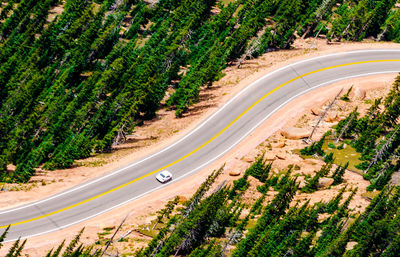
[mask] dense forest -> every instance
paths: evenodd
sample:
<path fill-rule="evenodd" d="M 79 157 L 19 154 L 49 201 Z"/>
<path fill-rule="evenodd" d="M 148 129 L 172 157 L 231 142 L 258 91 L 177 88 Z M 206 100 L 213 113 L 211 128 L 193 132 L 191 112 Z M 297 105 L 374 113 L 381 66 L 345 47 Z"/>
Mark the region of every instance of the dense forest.
<path fill-rule="evenodd" d="M 400 11 L 395 0 L 242 0 L 221 2 L 214 0 L 167 0 L 153 1 L 131 0 L 2 0 L 0 10 L 0 182 L 27 182 L 39 166 L 48 170 L 70 167 L 76 159 L 85 158 L 96 152 L 108 152 L 146 119 L 154 118 L 164 98 L 168 107 L 175 110 L 177 118 L 182 116 L 194 102 L 198 101 L 199 92 L 223 76 L 222 72 L 225 67 L 269 51 L 290 48 L 296 37 L 312 37 L 324 35 L 330 40 L 361 40 L 370 36 L 378 40 L 400 42 Z M 382 155 L 368 168 L 367 177 L 378 179 L 376 174 L 383 174 L 381 181 L 392 168 L 386 165 L 391 156 Z M 374 126 L 385 114 L 375 113 L 376 121 L 360 120 L 357 124 L 377 133 Z M 374 152 L 372 139 L 358 142 L 371 145 L 364 154 L 365 161 L 369 161 Z M 14 164 L 17 169 L 11 173 L 7 171 L 7 164 Z M 172 89 L 173 93 L 165 99 L 167 89 Z M 350 136 L 358 131 L 349 130 L 346 135 Z M 384 130 L 388 130 L 395 124 L 387 124 Z M 382 167 L 388 171 L 381 173 Z"/>

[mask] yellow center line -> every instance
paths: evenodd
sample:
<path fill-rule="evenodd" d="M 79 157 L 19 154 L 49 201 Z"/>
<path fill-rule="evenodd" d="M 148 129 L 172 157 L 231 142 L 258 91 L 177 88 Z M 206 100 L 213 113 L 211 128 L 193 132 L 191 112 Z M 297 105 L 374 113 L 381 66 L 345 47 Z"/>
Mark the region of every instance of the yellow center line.
<path fill-rule="evenodd" d="M 294 81 L 312 74 L 319 72 L 336 68 L 348 66 L 353 65 L 370 63 L 387 62 L 395 62 L 400 61 L 400 59 L 393 59 L 391 60 L 383 60 L 363 61 L 337 65 L 323 68 L 303 74 L 288 81 L 282 84 L 270 91 L 255 102 L 238 116 L 224 128 L 220 131 L 213 137 L 191 152 L 182 157 L 175 161 L 165 166 L 133 180 L 114 188 L 95 196 L 85 200 L 59 210 L 48 213 L 41 216 L 18 222 L 9 225 L 1 226 L 0 225 L 0 229 L 5 228 L 9 226 L 14 226 L 23 224 L 44 218 L 73 208 L 91 201 L 118 190 L 145 178 L 152 175 L 173 165 L 187 158 L 195 153 L 207 145 L 223 133 L 244 115 L 248 112 L 255 106 L 267 97 L 276 91 Z"/>

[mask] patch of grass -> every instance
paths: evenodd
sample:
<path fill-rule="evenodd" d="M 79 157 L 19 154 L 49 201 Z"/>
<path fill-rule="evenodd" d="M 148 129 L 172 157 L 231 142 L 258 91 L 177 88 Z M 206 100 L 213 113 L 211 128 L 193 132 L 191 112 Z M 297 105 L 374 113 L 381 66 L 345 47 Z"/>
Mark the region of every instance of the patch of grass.
<path fill-rule="evenodd" d="M 291 150 L 292 153 L 300 156 L 304 159 L 320 159 L 315 157 L 314 156 L 304 155 L 301 154 L 301 149 L 295 149 Z"/>
<path fill-rule="evenodd" d="M 341 165 L 339 164 L 343 165 L 349 161 L 349 165 L 348 169 L 357 173 L 362 174 L 362 170 L 354 167 L 362 162 L 358 159 L 362 156 L 357 151 L 347 143 L 346 148 L 343 147 L 342 142 L 337 143 L 333 140 L 329 139 L 326 139 L 321 149 L 328 155 L 332 152 L 334 155 L 334 164 Z M 304 159 L 316 159 L 321 160 L 324 158 L 320 157 L 303 155 L 300 153 L 300 149 L 295 149 L 291 152 L 300 156 Z M 336 148 L 331 148 L 329 145 L 330 145 Z"/>
<path fill-rule="evenodd" d="M 75 162 L 75 165 L 79 166 L 90 167 L 100 167 L 107 163 L 105 160 L 96 160 L 94 161 L 85 161 Z"/>
<path fill-rule="evenodd" d="M 144 224 L 139 226 L 137 230 L 140 233 L 153 238 L 158 234 L 159 230 L 163 228 L 164 226 L 164 224 L 162 223 L 158 223 L 156 227 L 153 229 L 152 229 L 156 221 L 157 220 L 154 220 L 150 223 L 152 224 Z"/>
<path fill-rule="evenodd" d="M 328 147 L 332 149 L 336 149 L 337 148 L 336 145 L 330 142 L 329 144 L 328 142 Z"/>
<path fill-rule="evenodd" d="M 115 227 L 115 226 L 111 227 L 107 227 L 103 228 L 104 231 L 108 231 L 108 232 L 116 228 Z"/>
<path fill-rule="evenodd" d="M 108 231 L 104 231 L 106 232 L 97 233 L 99 237 L 110 234 L 112 234 Z"/>
<path fill-rule="evenodd" d="M 381 192 L 379 191 L 368 191 L 364 193 L 363 192 L 361 196 L 369 200 L 371 200 Z"/>
<path fill-rule="evenodd" d="M 235 2 L 237 0 L 220 0 L 223 4 L 227 5 L 232 2 Z"/>
<path fill-rule="evenodd" d="M 246 229 L 254 228 L 257 222 L 257 219 L 252 219 L 250 220 L 249 220 L 247 224 Z"/>
<path fill-rule="evenodd" d="M 343 165 L 349 161 L 349 165 L 348 169 L 358 173 L 359 173 L 363 172 L 361 170 L 354 167 L 362 162 L 358 159 L 361 157 L 361 154 L 357 152 L 354 148 L 349 145 L 346 146 L 346 148 L 340 149 L 341 147 L 337 148 L 343 144 L 341 142 L 337 143 L 333 140 L 326 140 L 322 148 L 326 153 L 327 154 L 333 153 L 334 155 L 334 164 L 340 165 L 339 164 Z M 327 145 L 333 144 L 336 148 L 332 148 Z"/>

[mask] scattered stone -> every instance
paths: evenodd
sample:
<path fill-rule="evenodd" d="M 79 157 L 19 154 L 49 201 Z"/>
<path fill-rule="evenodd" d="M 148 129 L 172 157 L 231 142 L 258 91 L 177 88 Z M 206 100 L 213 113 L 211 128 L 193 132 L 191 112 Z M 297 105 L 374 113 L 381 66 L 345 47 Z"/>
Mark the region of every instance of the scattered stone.
<path fill-rule="evenodd" d="M 299 187 L 300 189 L 305 187 L 306 185 L 306 181 L 305 180 L 301 180 L 299 184 Z"/>
<path fill-rule="evenodd" d="M 316 116 L 320 116 L 322 114 L 323 110 L 319 107 L 312 107 L 311 109 L 311 113 Z"/>
<path fill-rule="evenodd" d="M 318 160 L 312 159 L 306 159 L 305 158 L 304 163 L 314 165 L 316 165 L 320 162 Z"/>
<path fill-rule="evenodd" d="M 243 209 L 241 213 L 240 214 L 239 218 L 242 219 L 244 219 L 250 212 L 250 210 L 248 209 Z"/>
<path fill-rule="evenodd" d="M 330 122 L 328 125 L 329 128 L 333 128 L 335 126 L 340 122 L 336 121 L 334 122 Z M 337 120 L 340 120 L 340 116 L 339 119 Z"/>
<path fill-rule="evenodd" d="M 287 138 L 288 139 L 299 139 L 306 138 L 310 136 L 311 132 L 305 129 L 301 128 L 292 127 L 288 127 L 281 130 L 281 135 Z"/>
<path fill-rule="evenodd" d="M 280 140 L 280 141 L 276 143 L 272 143 L 271 146 L 274 148 L 283 148 L 286 144 L 285 140 Z"/>
<path fill-rule="evenodd" d="M 250 163 L 254 161 L 254 158 L 251 157 L 247 155 L 243 157 L 242 160 L 242 161 Z"/>
<path fill-rule="evenodd" d="M 241 173 L 241 171 L 230 171 L 229 174 L 231 176 L 239 176 Z"/>
<path fill-rule="evenodd" d="M 278 153 L 277 152 L 276 157 L 281 160 L 286 160 L 286 156 L 282 153 Z"/>
<path fill-rule="evenodd" d="M 318 188 L 324 188 L 328 187 L 333 184 L 334 180 L 333 178 L 326 178 L 324 177 L 319 179 Z"/>
<path fill-rule="evenodd" d="M 355 87 L 350 93 L 350 96 L 355 97 L 353 98 L 362 100 L 366 98 L 366 93 L 365 89 L 363 89 L 359 87 Z"/>
<path fill-rule="evenodd" d="M 187 197 L 183 196 L 179 196 L 179 201 L 178 199 L 179 203 L 183 203 L 187 201 L 188 200 Z"/>
<path fill-rule="evenodd" d="M 349 241 L 346 246 L 346 250 L 349 251 L 353 249 L 355 245 L 359 244 L 355 241 Z"/>
<path fill-rule="evenodd" d="M 339 117 L 337 112 L 328 112 L 328 113 L 324 119 L 327 122 L 334 122 L 339 120 L 341 118 Z"/>
<path fill-rule="evenodd" d="M 273 161 L 277 158 L 275 158 L 275 154 L 274 154 L 270 152 L 269 152 L 265 154 L 264 159 L 267 161 Z"/>

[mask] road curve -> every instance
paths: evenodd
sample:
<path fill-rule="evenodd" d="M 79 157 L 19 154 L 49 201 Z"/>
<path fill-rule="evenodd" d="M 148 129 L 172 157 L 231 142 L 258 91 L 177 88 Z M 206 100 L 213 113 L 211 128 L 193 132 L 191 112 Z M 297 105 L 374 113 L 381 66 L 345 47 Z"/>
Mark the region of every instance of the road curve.
<path fill-rule="evenodd" d="M 298 96 L 317 88 L 345 79 L 375 74 L 400 72 L 400 49 L 388 49 L 386 50 L 366 50 L 341 53 L 312 58 L 288 65 L 264 76 L 243 90 L 196 128 L 178 141 L 162 150 L 139 161 L 106 175 L 45 199 L 29 204 L 0 212 L 0 233 L 10 224 L 12 225 L 5 241 L 13 241 L 19 237 L 24 238 L 39 235 L 61 229 L 85 220 L 110 210 L 158 189 L 164 186 L 155 180 L 154 173 L 167 168 L 174 176 L 173 183 L 178 183 L 179 179 L 200 169 L 217 159 L 246 137 L 253 130 L 280 108 Z"/>

